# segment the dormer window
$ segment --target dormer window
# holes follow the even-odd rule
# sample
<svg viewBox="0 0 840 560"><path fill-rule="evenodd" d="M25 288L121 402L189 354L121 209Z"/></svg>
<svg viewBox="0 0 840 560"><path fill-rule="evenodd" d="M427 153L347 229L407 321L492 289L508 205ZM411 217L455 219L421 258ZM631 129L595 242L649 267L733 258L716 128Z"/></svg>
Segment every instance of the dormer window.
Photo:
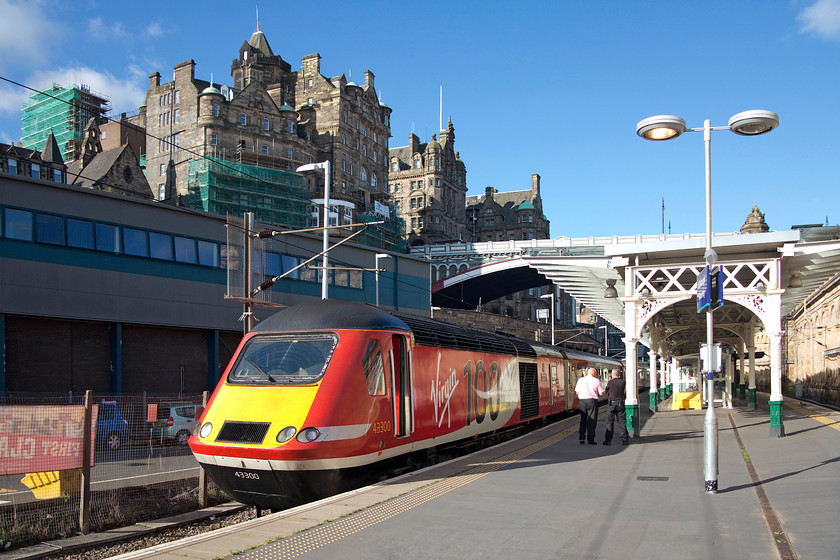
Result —
<svg viewBox="0 0 840 560"><path fill-rule="evenodd" d="M419 169L421 167L421 163L419 158L418 158L414 160L414 167L415 169Z"/></svg>

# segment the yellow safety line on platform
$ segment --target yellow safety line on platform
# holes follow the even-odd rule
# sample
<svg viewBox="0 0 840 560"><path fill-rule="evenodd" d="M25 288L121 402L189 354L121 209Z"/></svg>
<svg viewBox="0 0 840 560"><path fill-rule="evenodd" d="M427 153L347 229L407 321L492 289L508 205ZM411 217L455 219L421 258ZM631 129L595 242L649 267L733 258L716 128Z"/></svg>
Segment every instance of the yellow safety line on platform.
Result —
<svg viewBox="0 0 840 560"><path fill-rule="evenodd" d="M803 415L818 421L836 430L840 431L840 421L832 419L815 412L813 412L801 406L792 403L785 400L785 404Z"/></svg>
<svg viewBox="0 0 840 560"><path fill-rule="evenodd" d="M576 425L561 431L554 435L513 452L476 466L449 477L444 478L404 494L346 516L260 546L252 550L235 555L236 559L267 560L274 560L294 558L358 532L430 501L517 461L559 442L579 430Z"/></svg>

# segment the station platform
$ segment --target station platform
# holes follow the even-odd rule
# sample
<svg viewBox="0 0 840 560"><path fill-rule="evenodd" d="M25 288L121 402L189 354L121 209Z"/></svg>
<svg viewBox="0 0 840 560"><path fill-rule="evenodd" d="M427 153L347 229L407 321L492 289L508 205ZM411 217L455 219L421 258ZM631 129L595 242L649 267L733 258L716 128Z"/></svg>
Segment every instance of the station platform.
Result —
<svg viewBox="0 0 840 560"><path fill-rule="evenodd" d="M700 558L779 559L840 559L840 411L797 400L784 401L785 438L770 437L767 395L759 395L758 410L746 411L746 400L736 401L734 409L716 408L718 423L718 493L708 495L704 489L704 410L672 410L666 400L653 415L642 404L640 435L623 447L618 437L611 446L603 446L605 408L599 414L597 446L579 445L577 418L566 419L498 446L361 489L201 535L114 558L209 559L230 556L248 560L364 558L483 559L687 559Z"/></svg>

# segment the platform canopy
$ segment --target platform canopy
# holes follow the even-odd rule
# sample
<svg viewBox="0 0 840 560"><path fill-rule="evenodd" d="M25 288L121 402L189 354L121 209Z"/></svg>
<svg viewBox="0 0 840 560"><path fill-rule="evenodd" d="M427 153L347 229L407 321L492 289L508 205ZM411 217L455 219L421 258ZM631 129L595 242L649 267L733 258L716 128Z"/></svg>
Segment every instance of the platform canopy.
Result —
<svg viewBox="0 0 840 560"><path fill-rule="evenodd" d="M580 257L535 250L521 257L532 267L621 330L628 324L625 315L625 298L641 298L667 294L683 294L684 300L657 310L657 323L701 327L704 322L702 314L698 317L695 297L697 272L704 266L705 236L700 234L606 238L610 241L603 244L603 256ZM812 227L753 234L728 233L714 235L712 244L724 269L727 294L760 293L767 290L780 294L780 314L784 316L803 303L806 297L840 272L840 226ZM608 297L610 284L615 287L617 297ZM733 309L730 313L741 313L740 319L747 320L745 309L737 312ZM628 268L633 272L628 286Z"/></svg>

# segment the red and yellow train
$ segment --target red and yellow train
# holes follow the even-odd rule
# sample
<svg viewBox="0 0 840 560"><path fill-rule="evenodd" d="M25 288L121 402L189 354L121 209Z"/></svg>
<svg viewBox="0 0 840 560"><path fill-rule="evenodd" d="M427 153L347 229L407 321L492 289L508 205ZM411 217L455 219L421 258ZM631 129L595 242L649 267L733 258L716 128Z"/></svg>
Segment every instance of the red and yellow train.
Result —
<svg viewBox="0 0 840 560"><path fill-rule="evenodd" d="M577 407L573 385L590 365L602 371L622 367L619 361L504 336L470 330L418 317L394 315L368 305L334 300L320 300L284 309L258 325L242 341L204 411L189 444L198 461L220 487L241 502L273 509L332 494L367 479L384 467L414 456L432 453L437 448L537 421Z"/></svg>

